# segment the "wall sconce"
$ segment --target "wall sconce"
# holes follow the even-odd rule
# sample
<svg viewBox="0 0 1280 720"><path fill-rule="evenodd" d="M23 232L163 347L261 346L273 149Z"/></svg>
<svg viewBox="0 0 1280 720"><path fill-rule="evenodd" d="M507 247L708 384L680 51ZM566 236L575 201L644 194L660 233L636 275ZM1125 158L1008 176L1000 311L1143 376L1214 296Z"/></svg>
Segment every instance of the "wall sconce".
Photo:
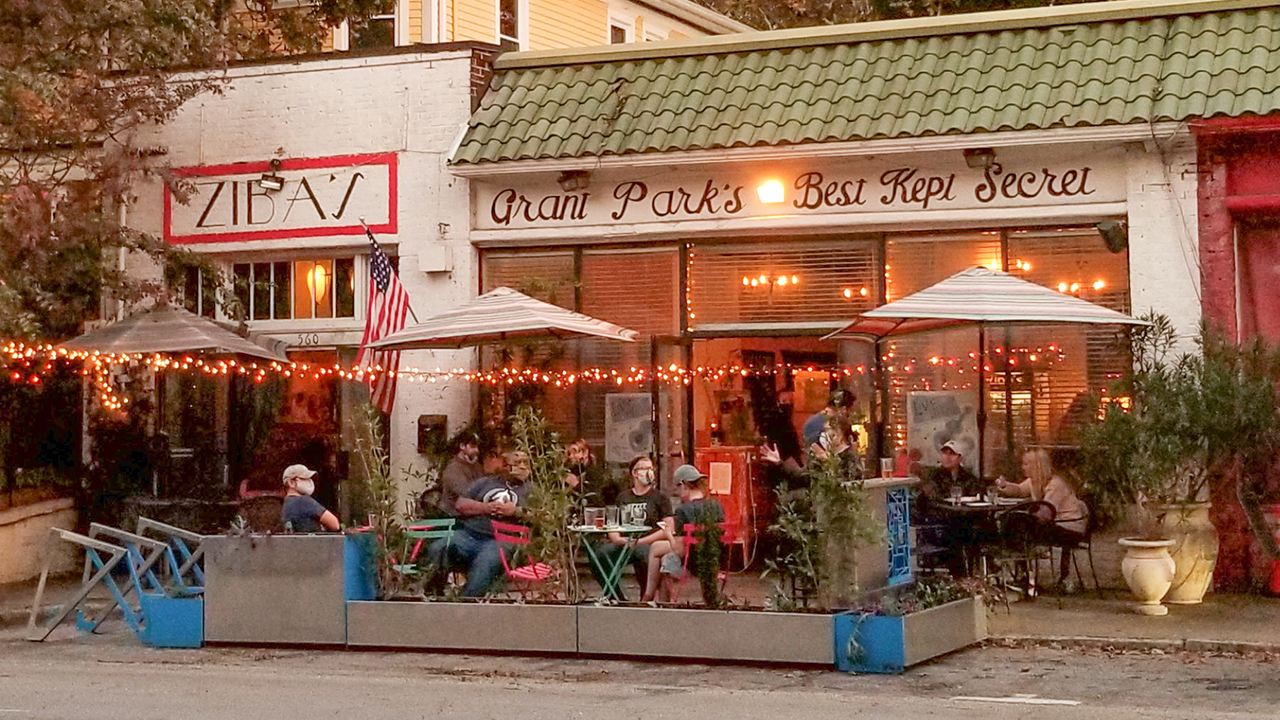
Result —
<svg viewBox="0 0 1280 720"><path fill-rule="evenodd" d="M765 204L777 204L785 201L785 193L784 188L781 182L777 180L770 180L759 185L757 190L760 201Z"/></svg>
<svg viewBox="0 0 1280 720"><path fill-rule="evenodd" d="M586 170L567 170L561 172L556 180L564 192L574 192L586 190L588 188L590 177L590 172Z"/></svg>
<svg viewBox="0 0 1280 720"><path fill-rule="evenodd" d="M963 150L965 160L968 167L978 169L984 169L991 168L995 163L995 150L991 148L969 148Z"/></svg>
<svg viewBox="0 0 1280 720"><path fill-rule="evenodd" d="M281 168L281 161L273 158L270 162L270 171L262 175L258 181L261 188L268 191L278 191L282 190L285 182L284 178L277 174Z"/></svg>

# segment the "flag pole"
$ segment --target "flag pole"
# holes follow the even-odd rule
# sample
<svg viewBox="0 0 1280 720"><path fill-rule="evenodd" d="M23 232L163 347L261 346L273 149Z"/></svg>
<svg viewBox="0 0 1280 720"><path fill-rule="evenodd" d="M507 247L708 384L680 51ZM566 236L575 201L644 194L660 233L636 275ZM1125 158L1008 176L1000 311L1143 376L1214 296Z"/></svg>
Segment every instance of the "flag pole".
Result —
<svg viewBox="0 0 1280 720"><path fill-rule="evenodd" d="M358 220L365 231L367 236L371 242L377 245L377 241L370 228L367 224L363 216L359 216ZM419 323L414 312L411 304L407 304L407 309L415 324Z"/></svg>

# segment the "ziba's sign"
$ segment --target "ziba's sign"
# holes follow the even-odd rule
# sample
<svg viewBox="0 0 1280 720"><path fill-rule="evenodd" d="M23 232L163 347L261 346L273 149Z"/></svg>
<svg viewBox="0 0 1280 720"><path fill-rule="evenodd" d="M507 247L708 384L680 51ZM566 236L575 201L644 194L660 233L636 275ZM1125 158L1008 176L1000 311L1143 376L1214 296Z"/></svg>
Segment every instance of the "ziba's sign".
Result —
<svg viewBox="0 0 1280 720"><path fill-rule="evenodd" d="M166 241L176 244L205 243L323 236L364 235L359 220L362 216L374 232L396 234L397 158L393 153L306 159L282 160L276 168L267 162L183 168L174 172L194 189L187 203L179 203L167 186L164 199L164 231Z"/></svg>
<svg viewBox="0 0 1280 720"><path fill-rule="evenodd" d="M937 163L870 160L859 163L792 169L787 172L753 172L752 182L714 172L635 177L598 177L585 192L561 192L554 186L493 186L477 182L476 226L487 229L741 218L787 214L862 214L998 207L1050 206L1124 201L1126 194L1123 166L1091 159L1041 162L1015 156L986 168L970 168L962 164L939 167ZM757 195L757 185L768 177L781 184L781 202L764 203Z"/></svg>

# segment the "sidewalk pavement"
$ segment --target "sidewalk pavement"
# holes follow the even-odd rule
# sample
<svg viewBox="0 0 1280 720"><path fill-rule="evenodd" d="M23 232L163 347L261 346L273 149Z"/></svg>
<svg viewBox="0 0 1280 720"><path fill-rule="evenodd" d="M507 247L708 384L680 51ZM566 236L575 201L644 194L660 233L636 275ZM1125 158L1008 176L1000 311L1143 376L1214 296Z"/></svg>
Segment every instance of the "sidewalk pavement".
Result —
<svg viewBox="0 0 1280 720"><path fill-rule="evenodd" d="M1169 614L1161 617L1141 616L1134 611L1135 602L1126 591L1104 590L1103 600L1093 591L1066 596L1044 595L1033 601L1012 603L1008 609L998 604L987 616L991 638L1042 644L1054 644L1132 649L1152 649L1220 652L1280 652L1280 599L1251 594L1211 593L1198 605L1168 605Z"/></svg>
<svg viewBox="0 0 1280 720"><path fill-rule="evenodd" d="M987 618L992 640L1025 644L1083 646L1123 649L1152 649L1215 652L1280 652L1280 599L1255 595L1210 593L1200 605L1170 605L1167 617L1145 617L1133 611L1134 601L1124 591L1106 590L1101 600L1093 591L1066 596L1045 595L1033 600L992 607ZM22 583L0 585L0 629L20 627L27 623L37 583L35 579ZM80 581L79 574L50 577L43 602L47 612L55 612L53 607L71 597ZM88 600L92 609L110 598L102 588Z"/></svg>

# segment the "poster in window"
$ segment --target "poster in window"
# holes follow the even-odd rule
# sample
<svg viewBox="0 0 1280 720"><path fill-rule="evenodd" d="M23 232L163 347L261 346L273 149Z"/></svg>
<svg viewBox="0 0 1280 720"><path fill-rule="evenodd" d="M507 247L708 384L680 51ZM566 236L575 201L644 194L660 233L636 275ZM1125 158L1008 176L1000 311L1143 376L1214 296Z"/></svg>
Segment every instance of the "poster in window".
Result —
<svg viewBox="0 0 1280 720"><path fill-rule="evenodd" d="M605 399L605 461L611 463L627 463L638 455L653 455L652 397L647 393L609 393Z"/></svg>
<svg viewBox="0 0 1280 720"><path fill-rule="evenodd" d="M920 462L926 466L939 466L938 448L944 443L953 439L962 450L962 465L976 472L978 463L979 436L977 423L978 409L978 393L974 390L957 390L953 391L921 391L909 393L907 399L907 438L908 450L920 452Z"/></svg>

